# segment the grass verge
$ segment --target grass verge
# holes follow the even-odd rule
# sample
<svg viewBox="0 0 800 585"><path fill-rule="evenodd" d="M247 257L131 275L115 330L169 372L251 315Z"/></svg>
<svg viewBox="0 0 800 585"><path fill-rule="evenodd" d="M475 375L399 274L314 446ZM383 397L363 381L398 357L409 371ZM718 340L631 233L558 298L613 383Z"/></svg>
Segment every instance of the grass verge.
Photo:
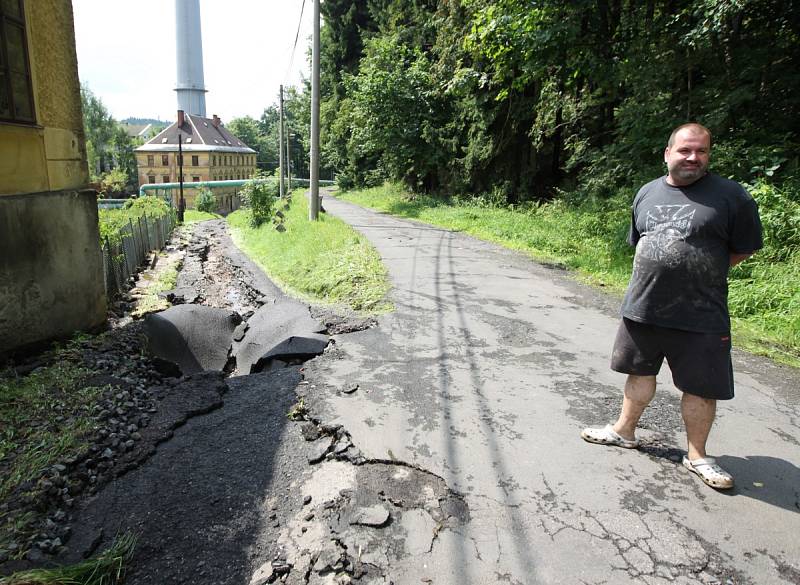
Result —
<svg viewBox="0 0 800 585"><path fill-rule="evenodd" d="M284 231L278 231L271 222L256 228L249 227L249 210L240 210L228 215L227 220L230 225L234 242L280 286L288 293L315 303L344 305L358 312L378 314L392 309L386 298L389 288L387 273L376 250L359 234L342 221L322 213L316 222L309 221L306 196L295 194L290 203L286 201L279 202L277 206L285 216Z"/></svg>
<svg viewBox="0 0 800 585"><path fill-rule="evenodd" d="M92 559L73 565L51 569L39 569L15 573L5 578L0 578L0 585L114 585L123 581L125 566L131 558L135 549L136 539L132 534L126 534L117 538L112 546Z"/></svg>
<svg viewBox="0 0 800 585"><path fill-rule="evenodd" d="M223 217L220 215L215 213L205 212L194 210L187 209L184 213L184 224L189 224L215 219L220 219Z"/></svg>
<svg viewBox="0 0 800 585"><path fill-rule="evenodd" d="M623 192L609 199L572 199L568 197L544 204L515 207L494 206L481 199L442 199L410 194L398 185L387 184L376 188L340 193L338 197L369 208L459 231L526 253L538 260L558 263L576 271L582 280L620 294L624 291L631 273L633 250L626 242L631 194ZM730 302L734 338L738 347L800 368L800 252L781 262L771 262L767 251L731 271Z"/></svg>

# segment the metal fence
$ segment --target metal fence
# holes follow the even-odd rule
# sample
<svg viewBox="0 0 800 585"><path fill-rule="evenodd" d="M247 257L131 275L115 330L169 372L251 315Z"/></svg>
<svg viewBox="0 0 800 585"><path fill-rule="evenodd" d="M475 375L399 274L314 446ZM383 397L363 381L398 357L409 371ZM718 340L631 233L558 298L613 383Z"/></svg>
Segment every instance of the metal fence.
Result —
<svg viewBox="0 0 800 585"><path fill-rule="evenodd" d="M117 242L111 242L107 237L102 246L102 252L104 268L104 277L107 297L113 298L125 291L132 279L151 251L161 250L164 246L176 224L176 219L173 212L160 217L154 218L145 216L132 220L120 230L121 239Z"/></svg>

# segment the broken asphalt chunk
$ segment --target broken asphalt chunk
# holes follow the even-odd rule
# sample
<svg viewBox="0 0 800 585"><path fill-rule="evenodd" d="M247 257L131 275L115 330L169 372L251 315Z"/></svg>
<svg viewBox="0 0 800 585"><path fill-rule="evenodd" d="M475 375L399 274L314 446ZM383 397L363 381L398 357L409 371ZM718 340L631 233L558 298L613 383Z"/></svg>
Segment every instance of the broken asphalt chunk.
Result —
<svg viewBox="0 0 800 585"><path fill-rule="evenodd" d="M248 327L243 338L234 342L232 352L236 358L238 371L242 374L254 373L253 367L261 358L279 358L285 361L289 359L276 354L267 355L272 350L293 336L305 336L317 334L325 331L324 325L310 315L308 308L300 303L287 299L279 302L264 304L248 319Z"/></svg>
<svg viewBox="0 0 800 585"><path fill-rule="evenodd" d="M250 369L250 373L256 373L268 368L271 362L275 360L279 360L286 361L298 359L302 360L309 359L321 354L327 346L329 342L328 336L315 333L309 333L301 335L293 335L275 345L262 355Z"/></svg>
<svg viewBox="0 0 800 585"><path fill-rule="evenodd" d="M226 365L234 331L242 318L234 311L198 305L178 305L161 312L147 315L144 321L144 330L148 340L148 349L156 357L178 365L184 374L192 374L204 371L221 371Z"/></svg>
<svg viewBox="0 0 800 585"><path fill-rule="evenodd" d="M320 436L320 432L315 423L310 422L306 422L301 425L301 431L303 438L307 441L316 441Z"/></svg>
<svg viewBox="0 0 800 585"><path fill-rule="evenodd" d="M311 446L311 451L308 456L309 463L314 464L320 462L324 459L330 448L332 443L329 438L324 438L314 442Z"/></svg>
<svg viewBox="0 0 800 585"><path fill-rule="evenodd" d="M388 522L391 516L390 512L383 506L377 504L369 507L358 508L353 514L349 520L349 524L354 525L359 525L373 527L382 527Z"/></svg>

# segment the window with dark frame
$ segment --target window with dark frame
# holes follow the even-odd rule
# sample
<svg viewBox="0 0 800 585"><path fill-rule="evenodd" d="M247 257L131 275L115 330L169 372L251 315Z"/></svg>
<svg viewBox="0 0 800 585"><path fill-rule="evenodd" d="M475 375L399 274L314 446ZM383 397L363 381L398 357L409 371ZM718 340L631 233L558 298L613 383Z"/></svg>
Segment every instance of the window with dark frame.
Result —
<svg viewBox="0 0 800 585"><path fill-rule="evenodd" d="M147 155L147 166L151 167L154 166L154 155Z"/></svg>
<svg viewBox="0 0 800 585"><path fill-rule="evenodd" d="M163 183L167 183L171 182L171 178L170 175L163 175L162 177L162 181Z"/></svg>
<svg viewBox="0 0 800 585"><path fill-rule="evenodd" d="M169 158L167 154L162 154L161 157L161 162L162 166L169 166Z"/></svg>
<svg viewBox="0 0 800 585"><path fill-rule="evenodd" d="M198 155L192 155L192 166L199 166L199 159Z"/></svg>
<svg viewBox="0 0 800 585"><path fill-rule="evenodd" d="M30 124L35 123L32 88L23 5L22 0L3 0L0 4L0 121L6 121Z"/></svg>
<svg viewBox="0 0 800 585"><path fill-rule="evenodd" d="M193 182L200 182L201 178L198 176L193 176L192 178Z"/></svg>
<svg viewBox="0 0 800 585"><path fill-rule="evenodd" d="M155 184L156 182L156 177L153 175L148 175L148 182L151 184Z"/></svg>

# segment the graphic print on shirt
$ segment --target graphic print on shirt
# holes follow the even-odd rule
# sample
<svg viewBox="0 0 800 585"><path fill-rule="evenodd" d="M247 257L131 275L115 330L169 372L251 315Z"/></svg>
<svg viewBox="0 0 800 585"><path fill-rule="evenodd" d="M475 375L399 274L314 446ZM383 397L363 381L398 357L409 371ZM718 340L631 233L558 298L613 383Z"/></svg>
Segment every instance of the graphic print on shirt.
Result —
<svg viewBox="0 0 800 585"><path fill-rule="evenodd" d="M691 203L681 205L655 205L647 214L645 225L645 236L640 252L644 257L671 267L677 265L680 261L680 252L675 246L676 242L684 241L690 233L696 209Z"/></svg>

